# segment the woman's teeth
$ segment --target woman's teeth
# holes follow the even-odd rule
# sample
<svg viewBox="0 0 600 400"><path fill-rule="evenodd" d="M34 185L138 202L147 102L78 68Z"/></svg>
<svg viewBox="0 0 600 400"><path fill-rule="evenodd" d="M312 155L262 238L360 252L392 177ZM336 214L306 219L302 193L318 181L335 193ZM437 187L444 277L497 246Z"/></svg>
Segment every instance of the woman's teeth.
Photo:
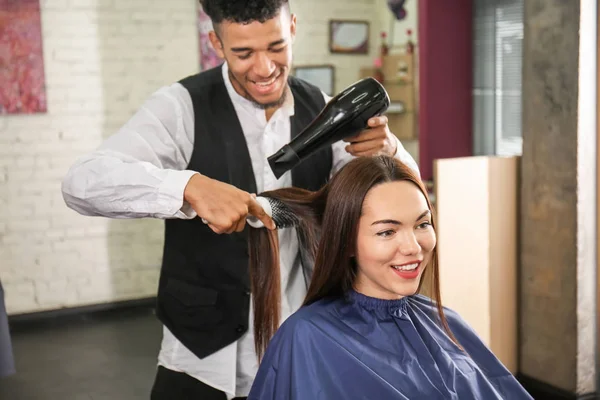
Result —
<svg viewBox="0 0 600 400"><path fill-rule="evenodd" d="M410 271L416 269L419 265L419 263L413 263L415 264L411 264L400 266L393 266L394 269L402 271Z"/></svg>

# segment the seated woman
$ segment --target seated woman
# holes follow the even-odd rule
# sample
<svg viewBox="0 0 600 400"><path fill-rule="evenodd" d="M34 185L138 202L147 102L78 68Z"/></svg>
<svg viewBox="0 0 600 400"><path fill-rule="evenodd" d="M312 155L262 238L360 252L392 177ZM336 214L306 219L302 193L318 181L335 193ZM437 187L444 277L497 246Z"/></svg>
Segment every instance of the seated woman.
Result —
<svg viewBox="0 0 600 400"><path fill-rule="evenodd" d="M515 400L532 398L457 313L441 305L434 222L431 205L423 185L410 168L389 157L361 157L347 164L321 191L313 193L295 189L284 189L260 194L271 202L274 221L278 224L295 222L306 263L314 255L314 272L303 307L284 322L277 331L279 294L276 233L265 229L250 230L251 270L252 284L268 290L256 291L253 300L260 315L255 315L255 338L257 351L262 360L248 399L299 400L338 399L442 399ZM432 298L424 296L425 288Z"/></svg>

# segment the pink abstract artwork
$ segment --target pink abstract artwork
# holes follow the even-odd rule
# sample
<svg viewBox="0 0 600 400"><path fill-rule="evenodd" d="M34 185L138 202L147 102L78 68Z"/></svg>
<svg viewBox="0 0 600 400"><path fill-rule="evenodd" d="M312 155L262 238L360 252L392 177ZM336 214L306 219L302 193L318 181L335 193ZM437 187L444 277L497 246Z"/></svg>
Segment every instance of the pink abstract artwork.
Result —
<svg viewBox="0 0 600 400"><path fill-rule="evenodd" d="M0 0L0 114L27 114L47 112L42 42L40 9L39 0Z"/></svg>
<svg viewBox="0 0 600 400"><path fill-rule="evenodd" d="M213 29L210 17L203 11L202 6L198 5L198 23L200 54L200 58L201 70L206 70L221 65L223 61L216 53L209 39L209 32Z"/></svg>

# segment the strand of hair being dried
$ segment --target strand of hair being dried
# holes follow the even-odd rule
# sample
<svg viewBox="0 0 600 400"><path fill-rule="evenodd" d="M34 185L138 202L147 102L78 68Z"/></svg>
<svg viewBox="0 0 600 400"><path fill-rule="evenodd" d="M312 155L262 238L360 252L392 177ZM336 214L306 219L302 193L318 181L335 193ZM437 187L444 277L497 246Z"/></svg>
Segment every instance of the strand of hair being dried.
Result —
<svg viewBox="0 0 600 400"><path fill-rule="evenodd" d="M280 288L279 243L277 230L260 229L249 237L250 259L257 261L250 263L251 288L254 313L254 319L255 349L260 361L271 338L279 327L281 302ZM266 253L264 249L272 249Z"/></svg>

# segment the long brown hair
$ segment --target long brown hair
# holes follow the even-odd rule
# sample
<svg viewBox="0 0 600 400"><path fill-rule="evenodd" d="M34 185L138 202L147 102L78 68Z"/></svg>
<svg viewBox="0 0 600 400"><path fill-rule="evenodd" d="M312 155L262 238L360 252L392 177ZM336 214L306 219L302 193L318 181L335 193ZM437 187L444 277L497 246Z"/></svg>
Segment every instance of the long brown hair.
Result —
<svg viewBox="0 0 600 400"><path fill-rule="evenodd" d="M396 181L408 181L416 185L423 194L432 213L434 212L426 190L421 180L408 166L393 158L385 156L355 158L345 166L319 192L311 192L295 188L281 189L262 193L261 196L274 198L285 204L300 220L296 228L304 263L314 262L314 270L303 305L308 305L323 298L343 295L353 288L357 268L351 259L356 246L357 230L364 200L370 189L382 183ZM249 241L250 251L250 273L253 293L255 346L260 360L270 340L279 325L280 295L278 242L276 232L263 229L251 229ZM418 293L422 291L424 282L430 282L429 294L434 301L442 327L453 341L458 344L449 327L443 311L440 291L437 249L434 248L431 261L426 269L419 285ZM432 225L435 230L435 224L432 217Z"/></svg>

